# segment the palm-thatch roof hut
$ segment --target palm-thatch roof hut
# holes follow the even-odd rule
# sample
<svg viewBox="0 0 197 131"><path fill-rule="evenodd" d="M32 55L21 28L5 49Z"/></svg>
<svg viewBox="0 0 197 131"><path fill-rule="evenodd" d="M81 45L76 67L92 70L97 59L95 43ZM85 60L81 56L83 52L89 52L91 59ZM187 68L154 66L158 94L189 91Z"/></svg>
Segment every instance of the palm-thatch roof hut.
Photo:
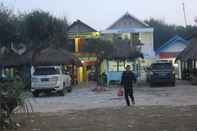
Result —
<svg viewBox="0 0 197 131"><path fill-rule="evenodd" d="M121 80L121 76L124 69L127 64L131 65L133 68L137 76L139 75L138 70L133 66L137 66L137 65L133 63L137 62L135 60L139 58L143 58L143 54L134 47L131 46L128 41L124 40L116 40L113 44L113 48L110 50L109 51L107 56L104 56L105 60L106 59L103 64L103 69L107 77L107 82L108 84L112 81L120 82Z"/></svg>
<svg viewBox="0 0 197 131"><path fill-rule="evenodd" d="M31 53L28 55L32 55L32 64L35 65L63 65L61 64L72 65L81 66L81 61L76 57L64 49L60 48L53 48L49 47L49 48L44 49L37 52ZM28 59L28 56L27 57Z"/></svg>
<svg viewBox="0 0 197 131"><path fill-rule="evenodd" d="M196 70L197 53L197 37L196 37L192 39L191 38L190 42L186 48L177 56L176 61L180 61L181 65L182 79L190 79L191 76L194 70Z"/></svg>
<svg viewBox="0 0 197 131"><path fill-rule="evenodd" d="M5 47L2 47L0 53L0 66L4 68L5 67L13 67L20 66L24 64L25 64L25 62L21 56L13 51L13 50L10 49Z"/></svg>
<svg viewBox="0 0 197 131"><path fill-rule="evenodd" d="M177 56L177 60L185 61L185 62L189 60L197 60L197 37L195 38L194 38L190 41L190 45L189 43L188 46Z"/></svg>

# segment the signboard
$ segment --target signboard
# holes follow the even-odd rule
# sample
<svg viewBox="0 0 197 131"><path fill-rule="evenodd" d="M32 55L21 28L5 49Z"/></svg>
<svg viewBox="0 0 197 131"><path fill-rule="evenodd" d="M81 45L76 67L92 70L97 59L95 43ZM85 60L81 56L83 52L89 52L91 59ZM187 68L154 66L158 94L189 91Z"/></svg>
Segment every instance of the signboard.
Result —
<svg viewBox="0 0 197 131"><path fill-rule="evenodd" d="M160 59L172 58L176 58L179 53L180 52L161 52L159 55Z"/></svg>
<svg viewBox="0 0 197 131"><path fill-rule="evenodd" d="M79 57L80 61L81 59L82 64L89 65L93 65L97 63L97 58L95 57Z"/></svg>
<svg viewBox="0 0 197 131"><path fill-rule="evenodd" d="M100 32L82 32L80 33L68 33L68 38L72 39L77 38L98 38L100 34L98 33Z"/></svg>

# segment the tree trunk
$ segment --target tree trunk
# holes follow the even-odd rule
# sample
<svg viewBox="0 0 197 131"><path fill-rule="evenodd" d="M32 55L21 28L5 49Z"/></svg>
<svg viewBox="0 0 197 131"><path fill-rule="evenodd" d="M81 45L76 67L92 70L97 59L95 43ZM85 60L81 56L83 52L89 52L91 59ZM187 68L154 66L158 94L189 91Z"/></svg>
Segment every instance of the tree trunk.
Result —
<svg viewBox="0 0 197 131"><path fill-rule="evenodd" d="M96 77L97 85L101 84L99 83L100 81L100 67L103 60L101 56L97 56L97 60L96 69Z"/></svg>

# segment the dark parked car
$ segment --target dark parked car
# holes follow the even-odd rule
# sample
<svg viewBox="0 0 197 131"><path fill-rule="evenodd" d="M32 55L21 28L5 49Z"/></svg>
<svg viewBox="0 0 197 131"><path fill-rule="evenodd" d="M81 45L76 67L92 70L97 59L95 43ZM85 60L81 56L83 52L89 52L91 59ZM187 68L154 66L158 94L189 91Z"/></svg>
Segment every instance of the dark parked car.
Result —
<svg viewBox="0 0 197 131"><path fill-rule="evenodd" d="M153 86L155 84L169 84L173 86L175 86L175 74L173 65L170 63L166 63L168 62L162 63L162 62L160 63L153 63L147 71L147 80L150 84L150 86Z"/></svg>
<svg viewBox="0 0 197 131"><path fill-rule="evenodd" d="M94 71L90 71L92 72L89 72L88 76L88 80L91 81L96 81L96 72Z"/></svg>

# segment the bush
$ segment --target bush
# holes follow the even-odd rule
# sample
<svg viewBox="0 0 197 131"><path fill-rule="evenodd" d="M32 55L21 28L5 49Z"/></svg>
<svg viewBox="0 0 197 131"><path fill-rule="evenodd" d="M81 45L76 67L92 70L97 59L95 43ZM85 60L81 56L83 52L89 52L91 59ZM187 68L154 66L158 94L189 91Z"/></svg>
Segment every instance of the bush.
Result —
<svg viewBox="0 0 197 131"><path fill-rule="evenodd" d="M15 78L16 79L8 80L4 80L0 82L0 117L1 115L0 122L0 129L6 128L10 128L14 126L14 124L11 118L12 114L14 113L14 109L18 106L23 104L23 102L24 98L22 97L24 86L24 85L21 79Z"/></svg>

